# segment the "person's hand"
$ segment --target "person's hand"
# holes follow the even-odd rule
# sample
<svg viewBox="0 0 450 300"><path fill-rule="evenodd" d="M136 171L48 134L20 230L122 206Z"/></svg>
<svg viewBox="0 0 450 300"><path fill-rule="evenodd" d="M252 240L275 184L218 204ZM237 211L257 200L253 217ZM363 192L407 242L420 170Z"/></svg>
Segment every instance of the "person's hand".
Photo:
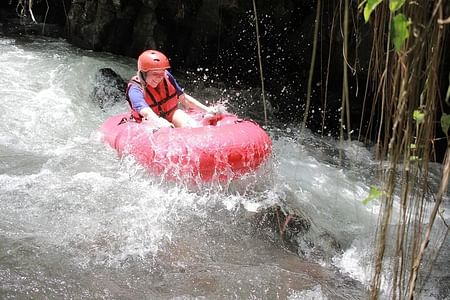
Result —
<svg viewBox="0 0 450 300"><path fill-rule="evenodd" d="M214 107L208 107L207 114L215 115L220 114L220 111L218 107L216 106L212 106Z"/></svg>
<svg viewBox="0 0 450 300"><path fill-rule="evenodd" d="M174 125L165 119L160 117L155 118L145 117L147 118L143 118L143 121L152 127L156 127L157 129L162 128L173 128L174 126Z"/></svg>
<svg viewBox="0 0 450 300"><path fill-rule="evenodd" d="M159 117L157 120L157 124L159 128L166 128L164 127L170 128L174 128L174 124L170 122L163 118Z"/></svg>
<svg viewBox="0 0 450 300"><path fill-rule="evenodd" d="M204 117L207 118L211 118L219 116L226 113L226 111L224 107L220 105L214 105L216 106L208 107L206 113Z"/></svg>

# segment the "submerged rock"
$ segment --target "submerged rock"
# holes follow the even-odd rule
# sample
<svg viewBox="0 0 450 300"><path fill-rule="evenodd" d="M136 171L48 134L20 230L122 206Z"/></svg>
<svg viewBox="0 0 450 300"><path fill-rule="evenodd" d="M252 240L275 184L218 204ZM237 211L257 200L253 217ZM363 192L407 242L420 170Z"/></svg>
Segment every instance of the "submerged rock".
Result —
<svg viewBox="0 0 450 300"><path fill-rule="evenodd" d="M329 260L342 249L338 240L330 233L322 231L317 231L311 219L300 211L292 208L284 208L278 205L275 205L259 211L256 215L256 220L260 227L265 228L270 228L275 236L272 237L283 243L286 248L302 257L310 257L319 258L323 260Z"/></svg>

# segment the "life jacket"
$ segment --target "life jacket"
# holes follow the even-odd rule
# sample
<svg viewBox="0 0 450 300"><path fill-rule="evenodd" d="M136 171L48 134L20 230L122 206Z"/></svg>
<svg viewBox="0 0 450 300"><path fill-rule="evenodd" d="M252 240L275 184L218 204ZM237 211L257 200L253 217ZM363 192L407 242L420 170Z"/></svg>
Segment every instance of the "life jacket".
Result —
<svg viewBox="0 0 450 300"><path fill-rule="evenodd" d="M145 101L157 116L167 119L171 123L175 111L178 107L178 99L177 92L174 86L170 81L166 72L163 79L156 88L147 85L143 87L140 80L138 76L132 77L129 82L126 91L126 98L131 108L131 114L133 119L138 123L142 121L142 117L138 112L133 109L131 102L129 98L128 92L132 85L138 85L143 92Z"/></svg>

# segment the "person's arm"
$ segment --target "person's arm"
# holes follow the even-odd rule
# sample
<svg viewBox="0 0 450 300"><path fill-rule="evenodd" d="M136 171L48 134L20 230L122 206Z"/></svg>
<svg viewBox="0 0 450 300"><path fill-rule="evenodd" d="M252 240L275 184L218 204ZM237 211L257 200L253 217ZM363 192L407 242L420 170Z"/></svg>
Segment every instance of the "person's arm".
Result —
<svg viewBox="0 0 450 300"><path fill-rule="evenodd" d="M140 115L142 116L144 121L148 121L151 124L155 124L159 127L174 127L174 125L164 118L157 116L155 112L149 107L145 107L139 111Z"/></svg>
<svg viewBox="0 0 450 300"><path fill-rule="evenodd" d="M179 101L183 106L183 107L188 109L190 108L194 109L198 109L207 113L208 114L214 115L221 114L221 110L216 107L209 107L203 104L199 101L197 100L193 97L185 93L184 90L179 84L172 74L168 71L166 71L166 75L167 74L170 81L175 87Z"/></svg>
<svg viewBox="0 0 450 300"><path fill-rule="evenodd" d="M145 107L140 110L139 113L141 115L144 120L150 120L157 121L158 117L159 118L150 107Z"/></svg>
<svg viewBox="0 0 450 300"><path fill-rule="evenodd" d="M191 96L185 93L184 93L179 96L180 103L186 108L199 109L203 111L208 112L209 110L209 108Z"/></svg>

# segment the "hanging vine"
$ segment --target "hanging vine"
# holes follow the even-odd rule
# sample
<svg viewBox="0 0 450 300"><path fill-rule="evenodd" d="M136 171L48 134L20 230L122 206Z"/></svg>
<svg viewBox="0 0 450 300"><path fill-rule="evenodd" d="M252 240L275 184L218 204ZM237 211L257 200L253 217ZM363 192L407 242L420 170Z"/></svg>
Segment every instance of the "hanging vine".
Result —
<svg viewBox="0 0 450 300"><path fill-rule="evenodd" d="M18 0L17 3L16 8L16 12L20 18L27 18L27 11L28 11L32 20L32 22L37 23L32 10L33 6L33 0ZM12 0L10 2L10 6L12 2ZM48 8L48 4L47 2L47 6Z"/></svg>
<svg viewBox="0 0 450 300"><path fill-rule="evenodd" d="M427 251L434 225L448 185L450 169L450 143L448 139L449 118L443 113L445 104L440 94L441 65L446 34L445 21L441 16L444 9L444 2L421 0L410 2L403 0L367 0L360 3L365 21L372 24L373 32L372 64L369 71L375 91L374 104L381 97L381 111L372 106L371 118L379 120L377 142L381 161L388 159L388 167L382 167L381 178L384 186L380 195L382 202L379 221L371 289L371 299L379 299L383 274L390 272L391 299L412 299L417 296L418 284L426 255L431 262L431 252ZM429 203L430 194L428 180L428 167L432 158L433 142L436 138L436 125L440 120L441 127L447 138L447 147L443 164L440 186L434 195L435 202ZM395 231L390 226L395 212L393 208L396 200L400 206L397 218L399 222ZM441 239L434 240L436 249L448 234L448 226L444 233L440 233ZM387 263L386 254L389 250L396 255Z"/></svg>
<svg viewBox="0 0 450 300"><path fill-rule="evenodd" d="M265 95L264 76L263 69L261 53L260 37L259 30L258 18L256 4L255 0L253 0L253 8L255 20L256 35L257 47L257 51L259 66L260 75L261 87L262 100L263 104L264 115L264 119L265 125L268 125L267 106Z"/></svg>
<svg viewBox="0 0 450 300"><path fill-rule="evenodd" d="M308 79L307 93L305 109L303 120L301 128L302 136L306 125L309 113L311 98L312 88L312 84L316 59L317 47L318 38L319 34L321 5L321 0L317 0L316 13L314 31L313 47L312 50L311 61Z"/></svg>

